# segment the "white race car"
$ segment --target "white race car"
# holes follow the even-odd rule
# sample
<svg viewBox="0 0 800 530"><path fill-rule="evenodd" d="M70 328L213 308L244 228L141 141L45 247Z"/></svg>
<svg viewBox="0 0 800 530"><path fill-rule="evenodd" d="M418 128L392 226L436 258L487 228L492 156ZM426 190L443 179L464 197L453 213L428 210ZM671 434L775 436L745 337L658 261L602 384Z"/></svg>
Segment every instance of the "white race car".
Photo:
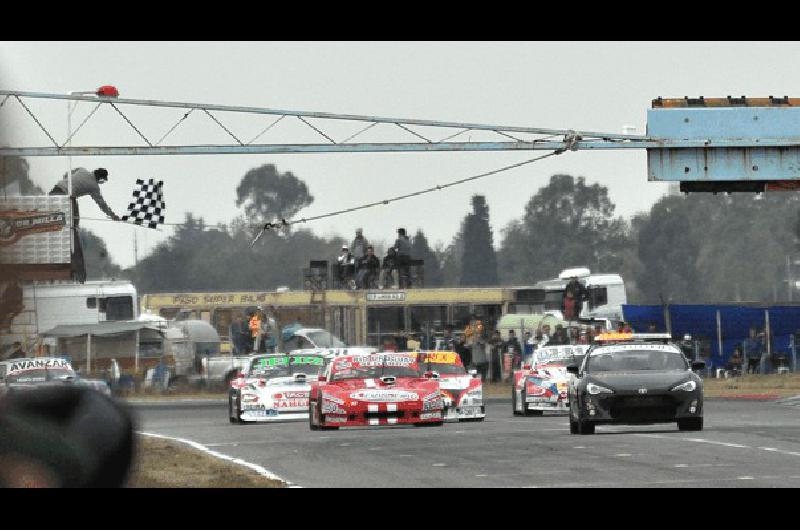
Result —
<svg viewBox="0 0 800 530"><path fill-rule="evenodd" d="M566 370L566 365L575 363L585 354L590 345L560 345L558 346L546 346L535 350L530 364L526 364L519 370L513 371L512 400L512 407L514 415L541 415L546 411L565 413L569 412L568 386L572 376Z"/></svg>
<svg viewBox="0 0 800 530"><path fill-rule="evenodd" d="M308 418L308 409L310 382L318 377L324 365L324 356L316 354L267 354L251 356L247 372L240 377L233 380L229 392L229 419L231 423L280 421L285 420L304 420Z"/></svg>
<svg viewBox="0 0 800 530"><path fill-rule="evenodd" d="M85 379L79 376L73 369L70 362L66 358L52 357L37 357L35 358L20 358L0 362L0 395L7 392L22 391L51 386L71 385L87 387L97 391L107 396L111 396L111 390L105 381L97 379Z"/></svg>
<svg viewBox="0 0 800 530"><path fill-rule="evenodd" d="M450 351L427 351L419 353L418 363L421 369L428 372L434 372L438 377L441 394L444 400L444 421L483 421L485 417L485 408L482 392L482 382L475 369L467 372L458 354Z"/></svg>

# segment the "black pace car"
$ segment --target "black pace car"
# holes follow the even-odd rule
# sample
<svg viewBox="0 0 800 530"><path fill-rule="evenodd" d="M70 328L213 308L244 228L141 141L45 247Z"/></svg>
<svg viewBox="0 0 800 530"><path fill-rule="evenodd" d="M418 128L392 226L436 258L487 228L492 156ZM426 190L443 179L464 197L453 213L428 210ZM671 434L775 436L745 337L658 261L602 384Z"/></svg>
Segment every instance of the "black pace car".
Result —
<svg viewBox="0 0 800 530"><path fill-rule="evenodd" d="M593 434L597 424L644 424L677 422L679 430L700 431L703 427L703 392L702 379L693 371L702 369L706 363L700 362L690 363L678 347L672 344L643 343L634 343L599 345L592 348L579 365L574 364L567 367L567 371L574 375L569 387L570 419L570 433L575 434Z"/></svg>

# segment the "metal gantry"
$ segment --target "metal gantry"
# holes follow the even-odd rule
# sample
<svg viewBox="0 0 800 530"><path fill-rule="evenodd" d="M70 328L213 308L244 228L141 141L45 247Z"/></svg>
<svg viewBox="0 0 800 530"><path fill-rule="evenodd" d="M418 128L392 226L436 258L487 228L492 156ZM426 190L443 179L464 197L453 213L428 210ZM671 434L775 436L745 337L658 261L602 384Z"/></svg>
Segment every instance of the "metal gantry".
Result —
<svg viewBox="0 0 800 530"><path fill-rule="evenodd" d="M51 145L35 147L0 146L0 155L35 156L174 155L212 154L340 153L349 152L397 152L574 150L597 149L633 149L665 147L664 141L643 136L587 131L385 117L253 107L120 98L99 95L63 94L0 90L0 113L7 105L18 104L48 139ZM141 140L140 145L108 146L74 145L76 133L89 123L103 105L110 107ZM31 99L62 100L94 103L94 107L78 127L61 140L44 125L26 102ZM164 141L183 124L192 113L200 113L232 139L230 143L164 145ZM183 116L162 135L147 136L125 111L131 107L167 108L184 110ZM258 143L271 129L288 119L296 119L325 141L318 143ZM248 140L224 124L224 117L233 113L265 116L269 118L260 132ZM365 132L379 125L394 127L403 140L383 142L362 143L355 140ZM361 122L365 125L356 132L338 140L325 126L334 122ZM497 135L497 141L459 141L459 137L473 131L483 131ZM427 127L443 131L438 139L430 138Z"/></svg>

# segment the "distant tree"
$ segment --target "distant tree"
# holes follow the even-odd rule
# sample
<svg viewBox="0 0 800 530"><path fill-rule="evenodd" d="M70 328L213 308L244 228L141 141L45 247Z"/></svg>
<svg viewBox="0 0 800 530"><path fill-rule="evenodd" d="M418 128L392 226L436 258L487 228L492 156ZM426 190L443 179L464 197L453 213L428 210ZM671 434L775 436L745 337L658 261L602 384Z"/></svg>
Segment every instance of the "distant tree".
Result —
<svg viewBox="0 0 800 530"><path fill-rule="evenodd" d="M462 236L464 245L461 263L460 285L465 286L489 286L498 284L497 259L493 243L493 236L489 221L489 208L483 195L473 195L472 200L472 212L466 216L463 223Z"/></svg>
<svg viewBox="0 0 800 530"><path fill-rule="evenodd" d="M412 239L411 247L411 258L424 260L424 278L425 286L430 287L436 287L442 285L443 278L441 269L437 255L430 247L426 237L420 228Z"/></svg>
<svg viewBox="0 0 800 530"><path fill-rule="evenodd" d="M523 217L510 223L504 228L499 261L504 283L525 284L554 277L561 270L568 267L582 265L598 272L617 272L622 266L625 249L630 247L631 243L628 237L628 225L623 219L614 215L615 206L609 197L607 188L598 184L587 185L584 177L576 178L570 175L558 174L552 176L548 185L540 189L527 203Z"/></svg>
<svg viewBox="0 0 800 530"><path fill-rule="evenodd" d="M305 183L290 172L280 173L273 164L266 164L250 170L245 174L236 190L237 197L236 202L237 207L244 205L245 212L251 221L268 221L284 219L289 220L298 212L313 203L314 199Z"/></svg>
<svg viewBox="0 0 800 530"><path fill-rule="evenodd" d="M460 237L460 234L456 234L450 244L446 246L440 243L435 250L438 260L441 265L442 282L441 286L450 287L458 286L460 282L461 270L461 265L460 261L463 254L463 242Z"/></svg>
<svg viewBox="0 0 800 530"><path fill-rule="evenodd" d="M638 256L644 266L643 275L636 281L646 300L652 303L683 302L693 301L699 284L697 265L698 254L700 247L687 210L688 203L682 196L672 196L663 199L653 206L647 220L641 227L638 234Z"/></svg>
<svg viewBox="0 0 800 530"><path fill-rule="evenodd" d="M796 219L800 198L794 193L768 193L763 195L743 194L724 195L696 194L685 196L667 196L658 201L643 220L638 238L638 254L643 266L643 274L636 280L648 303L658 303L662 297L665 301L693 303L740 302L745 301L767 303L788 299L786 271L786 261L797 246Z"/></svg>
<svg viewBox="0 0 800 530"><path fill-rule="evenodd" d="M23 158L15 156L5 156L0 158L0 188L13 191L19 190L18 195L40 195L45 192L32 181L29 175L29 164L27 160Z"/></svg>
<svg viewBox="0 0 800 530"><path fill-rule="evenodd" d="M123 271L118 265L114 263L108 252L106 245L103 239L90 231L81 227L79 231L85 262L88 280L114 279L120 279L124 277Z"/></svg>

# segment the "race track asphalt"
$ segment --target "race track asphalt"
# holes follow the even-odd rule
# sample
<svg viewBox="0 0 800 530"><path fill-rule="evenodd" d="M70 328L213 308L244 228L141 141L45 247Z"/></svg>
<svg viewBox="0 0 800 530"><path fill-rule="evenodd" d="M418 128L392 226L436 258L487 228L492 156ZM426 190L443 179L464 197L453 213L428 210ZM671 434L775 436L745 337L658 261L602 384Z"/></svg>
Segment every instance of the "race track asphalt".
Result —
<svg viewBox="0 0 800 530"><path fill-rule="evenodd" d="M705 404L705 429L699 432L679 432L674 424L639 426L599 426L595 435L570 435L566 416L513 417L509 401L490 401L485 422L448 424L425 428L403 427L347 429L336 431L310 431L307 421L269 424L232 425L228 422L226 402L147 404L132 404L139 430L190 439L224 454L258 464L296 485L307 487L541 487L800 487L800 401L768 402L707 400Z"/></svg>

